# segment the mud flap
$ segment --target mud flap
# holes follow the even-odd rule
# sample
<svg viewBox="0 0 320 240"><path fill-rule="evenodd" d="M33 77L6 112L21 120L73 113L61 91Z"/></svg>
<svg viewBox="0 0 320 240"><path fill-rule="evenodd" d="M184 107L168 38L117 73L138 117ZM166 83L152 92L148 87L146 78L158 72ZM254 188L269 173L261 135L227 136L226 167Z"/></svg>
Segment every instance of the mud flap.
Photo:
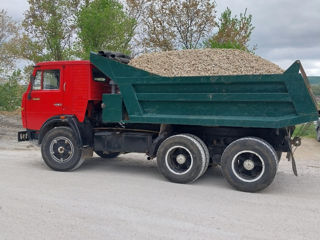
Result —
<svg viewBox="0 0 320 240"><path fill-rule="evenodd" d="M291 161L292 165L292 169L295 176L298 176L296 164L295 160L291 147L290 148L290 152L287 153L287 157L288 161Z"/></svg>
<svg viewBox="0 0 320 240"><path fill-rule="evenodd" d="M301 139L296 137L292 140L291 141L290 137L287 137L289 149L289 153L288 151L287 156L288 161L291 161L292 165L292 169L295 176L298 176L298 174L295 160L292 148L292 145L299 146L301 145Z"/></svg>

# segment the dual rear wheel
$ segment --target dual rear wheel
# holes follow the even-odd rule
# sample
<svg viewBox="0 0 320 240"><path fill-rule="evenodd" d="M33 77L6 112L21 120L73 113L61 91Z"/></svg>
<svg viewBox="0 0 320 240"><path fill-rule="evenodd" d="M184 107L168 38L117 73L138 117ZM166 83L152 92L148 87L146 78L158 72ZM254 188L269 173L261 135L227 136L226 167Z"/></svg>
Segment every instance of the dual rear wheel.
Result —
<svg viewBox="0 0 320 240"><path fill-rule="evenodd" d="M222 155L221 162L221 166L222 172L226 180L235 188L242 191L251 192L259 191L265 188L271 184L275 176L279 160L277 153L269 143L261 139L253 137L248 137L236 140L226 147ZM187 134L180 134L167 138L160 146L157 155L157 164L160 171L168 180L178 183L188 183L193 182L199 178L207 170L209 163L209 154L208 149L204 142L199 138L193 135Z"/></svg>
<svg viewBox="0 0 320 240"><path fill-rule="evenodd" d="M209 154L208 149L201 139L193 135L189 134L180 134L169 137L165 140L160 146L157 153L157 163L159 171L169 180L173 182L180 183L188 183L193 182L203 175L207 169L209 164Z"/></svg>
<svg viewBox="0 0 320 240"><path fill-rule="evenodd" d="M251 192L259 191L265 188L271 184L276 174L279 160L277 152L274 149L269 143L262 139L253 137L245 137L237 140L228 145L222 154L221 165L222 172L226 180L235 188L242 191Z"/></svg>

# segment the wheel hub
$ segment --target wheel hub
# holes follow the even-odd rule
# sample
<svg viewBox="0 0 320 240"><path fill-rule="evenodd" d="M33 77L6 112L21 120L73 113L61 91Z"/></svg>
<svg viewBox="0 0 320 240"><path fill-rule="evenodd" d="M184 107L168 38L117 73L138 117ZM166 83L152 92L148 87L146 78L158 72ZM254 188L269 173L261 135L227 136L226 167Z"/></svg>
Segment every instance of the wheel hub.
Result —
<svg viewBox="0 0 320 240"><path fill-rule="evenodd" d="M176 175L180 175L188 173L192 168L193 164L193 158L191 153L190 150L183 146L177 145L176 145L172 147L167 151L165 158L166 165L170 172L171 172Z"/></svg>
<svg viewBox="0 0 320 240"><path fill-rule="evenodd" d="M253 161L250 159L248 159L243 162L243 166L246 170L250 171L254 169L255 165Z"/></svg>
<svg viewBox="0 0 320 240"><path fill-rule="evenodd" d="M232 162L232 171L235 176L239 179L244 182L255 182L259 180L263 175L265 171L265 166L263 158L256 152L249 150L244 150L239 152L233 157Z"/></svg>
<svg viewBox="0 0 320 240"><path fill-rule="evenodd" d="M65 151L64 147L60 146L58 149L58 151L60 154L64 153L64 149Z"/></svg>
<svg viewBox="0 0 320 240"><path fill-rule="evenodd" d="M49 147L50 155L53 160L59 163L65 163L67 162L73 157L74 153L74 147L70 139L67 138L63 136L59 136L55 138L54 138L51 143Z"/></svg>
<svg viewBox="0 0 320 240"><path fill-rule="evenodd" d="M179 154L178 156L177 154L176 161L180 164L184 164L186 162L186 158L183 154Z"/></svg>

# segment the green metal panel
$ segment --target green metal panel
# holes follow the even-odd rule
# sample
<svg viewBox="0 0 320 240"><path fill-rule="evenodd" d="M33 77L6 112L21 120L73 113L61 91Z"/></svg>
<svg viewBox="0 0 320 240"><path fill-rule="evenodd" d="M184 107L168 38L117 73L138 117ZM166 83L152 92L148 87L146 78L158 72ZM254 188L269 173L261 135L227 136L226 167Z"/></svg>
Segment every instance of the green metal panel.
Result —
<svg viewBox="0 0 320 240"><path fill-rule="evenodd" d="M122 98L120 94L103 94L103 100L104 106L102 116L103 122L120 122L122 119Z"/></svg>
<svg viewBox="0 0 320 240"><path fill-rule="evenodd" d="M316 120L318 116L316 107L311 97L305 81L299 72L301 66L299 62L295 62L284 74L252 75L222 76L169 77L162 77L103 57L91 52L90 60L92 64L118 84L129 118L126 122L137 123L157 123L198 125L276 128L294 125L305 122ZM108 122L110 118L103 116L103 121Z"/></svg>

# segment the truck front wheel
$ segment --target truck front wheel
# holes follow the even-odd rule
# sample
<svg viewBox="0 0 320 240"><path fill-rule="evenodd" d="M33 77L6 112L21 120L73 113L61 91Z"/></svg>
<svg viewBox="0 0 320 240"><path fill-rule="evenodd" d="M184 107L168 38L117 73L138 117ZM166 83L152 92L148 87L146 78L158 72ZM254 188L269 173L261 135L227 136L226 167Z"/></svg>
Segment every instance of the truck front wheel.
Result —
<svg viewBox="0 0 320 240"><path fill-rule="evenodd" d="M209 157L207 156L205 146L198 142L198 140L191 135L187 134L181 134L168 137L160 146L157 153L157 164L160 172L169 180L173 182L180 183L187 183L192 182L199 178L204 172L207 165L208 165Z"/></svg>
<svg viewBox="0 0 320 240"><path fill-rule="evenodd" d="M277 154L271 145L262 139L251 137L245 137L237 140L228 145L222 154L221 163L222 172L226 180L236 189L247 192L254 192L262 190L271 184L275 176L277 170L278 160Z"/></svg>
<svg viewBox="0 0 320 240"><path fill-rule="evenodd" d="M58 171L67 171L75 169L79 167L82 163L84 159L83 153L82 149L78 147L72 130L68 127L55 127L48 132L43 139L41 146L41 152L45 163L52 169Z"/></svg>

